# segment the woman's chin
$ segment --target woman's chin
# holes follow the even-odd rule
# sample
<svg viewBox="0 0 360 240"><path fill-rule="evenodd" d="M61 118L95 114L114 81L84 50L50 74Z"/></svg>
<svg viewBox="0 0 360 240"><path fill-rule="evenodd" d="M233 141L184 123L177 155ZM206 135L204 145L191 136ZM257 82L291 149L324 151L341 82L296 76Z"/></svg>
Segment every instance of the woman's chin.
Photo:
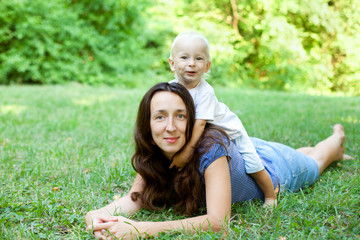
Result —
<svg viewBox="0 0 360 240"><path fill-rule="evenodd" d="M175 155L178 151L162 151L163 154L167 159L172 160Z"/></svg>

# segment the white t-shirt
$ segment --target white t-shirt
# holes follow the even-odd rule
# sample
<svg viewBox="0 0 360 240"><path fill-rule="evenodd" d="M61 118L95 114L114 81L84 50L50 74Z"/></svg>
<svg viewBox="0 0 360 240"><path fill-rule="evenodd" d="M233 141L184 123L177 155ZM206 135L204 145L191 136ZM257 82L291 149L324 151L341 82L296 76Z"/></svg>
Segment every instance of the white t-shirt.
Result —
<svg viewBox="0 0 360 240"><path fill-rule="evenodd" d="M235 114L223 103L219 102L211 85L207 83L203 78L195 88L189 90L194 102L196 110L196 119L201 119L220 127L229 135L230 139L234 141L243 157L245 162L246 172L249 173L254 173L264 169L264 167L241 121L236 114ZM178 83L178 79L174 79L169 83Z"/></svg>

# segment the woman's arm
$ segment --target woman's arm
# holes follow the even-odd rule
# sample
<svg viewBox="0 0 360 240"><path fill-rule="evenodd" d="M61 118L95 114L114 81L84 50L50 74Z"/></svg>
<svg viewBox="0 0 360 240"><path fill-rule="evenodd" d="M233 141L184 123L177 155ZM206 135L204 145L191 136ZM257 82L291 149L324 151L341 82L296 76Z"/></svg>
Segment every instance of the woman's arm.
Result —
<svg viewBox="0 0 360 240"><path fill-rule="evenodd" d="M105 218L108 218L115 215L120 214L127 214L136 213L142 207L142 203L140 197L134 202L131 198L131 192L137 192L141 193L144 188L144 183L142 177L138 174L137 174L133 184L128 194L121 198L116 200L110 204L102 208L88 212L85 219L87 226L91 226L93 224L99 223L103 223Z"/></svg>
<svg viewBox="0 0 360 240"><path fill-rule="evenodd" d="M145 236L151 236L156 235L161 232L166 232L177 229L192 232L199 230L208 231L210 228L214 231L226 230L226 226L231 216L231 189L230 176L228 164L226 157L224 156L216 160L206 169L204 174L206 189L206 200L207 214L201 216L172 221L156 222L134 222L130 220L121 219L117 222L111 222L94 224L94 230L98 230L107 229L110 233L119 238L125 237L125 239L138 237L138 235ZM108 233L104 232L102 236L104 239Z"/></svg>

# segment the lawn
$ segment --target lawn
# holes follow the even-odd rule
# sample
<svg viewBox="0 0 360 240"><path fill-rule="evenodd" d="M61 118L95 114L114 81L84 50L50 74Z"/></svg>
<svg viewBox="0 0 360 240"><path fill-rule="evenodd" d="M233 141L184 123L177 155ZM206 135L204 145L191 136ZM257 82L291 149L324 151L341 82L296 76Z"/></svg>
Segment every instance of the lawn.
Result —
<svg viewBox="0 0 360 240"><path fill-rule="evenodd" d="M142 96L147 89L125 89L113 87L91 87L76 85L66 86L16 86L0 87L0 239L92 239L92 235L85 231L84 215L90 210L98 208L113 200L114 196L121 195L128 190L135 175L130 163L133 147L132 133L138 105ZM302 238L317 239L360 238L360 97L319 96L268 91L219 88L216 91L219 99L227 104L242 120L249 135L284 143L295 148L312 145L331 134L333 124L342 123L347 134L346 152L357 159L335 163L326 171L314 185L295 194L279 195L279 207L272 212L261 209L261 202L240 203L233 205L232 218L229 233L229 238L270 239L297 239ZM160 239L176 238L181 239L220 239L220 234L209 232L198 232L194 235L180 231L159 235ZM133 217L137 219L152 220L177 219L181 217L170 208L156 213L143 210Z"/></svg>

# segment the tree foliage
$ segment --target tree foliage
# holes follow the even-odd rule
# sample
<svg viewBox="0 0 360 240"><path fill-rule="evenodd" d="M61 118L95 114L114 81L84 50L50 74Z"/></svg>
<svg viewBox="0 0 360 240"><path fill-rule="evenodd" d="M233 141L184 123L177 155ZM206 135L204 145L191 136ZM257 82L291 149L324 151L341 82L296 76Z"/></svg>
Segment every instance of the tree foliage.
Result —
<svg viewBox="0 0 360 240"><path fill-rule="evenodd" d="M137 86L146 82L150 84L171 78L167 60L172 39L181 31L192 30L200 31L210 39L213 61L210 81L214 84L286 90L312 90L326 92L343 92L356 95L360 94L360 2L356 0L286 0L196 0L163 1L159 0L54 0L50 1L30 0L1 0L0 8L0 83L60 83L72 81L93 84L101 83Z"/></svg>
<svg viewBox="0 0 360 240"><path fill-rule="evenodd" d="M0 4L0 53L0 82L5 84L12 83L62 83L72 81L94 84L99 83L113 84L125 73L132 71L136 68L141 71L142 67L140 62L132 61L136 56L143 54L141 50L146 42L138 36L143 30L143 18L140 13L146 5L146 1L139 1L135 3L131 1L103 0L54 0L50 1L34 0L3 0Z"/></svg>
<svg viewBox="0 0 360 240"><path fill-rule="evenodd" d="M183 25L177 28L181 31L195 24L194 29L203 32L209 37L213 47L212 81L227 85L238 84L263 88L271 88L287 90L300 89L313 89L325 91L340 91L352 94L360 94L360 32L359 1L353 0L330 1L324 0L306 0L302 1L294 0L247 0L243 1L229 0L207 1L195 1L187 0L177 4L175 12L177 17L176 22Z"/></svg>

